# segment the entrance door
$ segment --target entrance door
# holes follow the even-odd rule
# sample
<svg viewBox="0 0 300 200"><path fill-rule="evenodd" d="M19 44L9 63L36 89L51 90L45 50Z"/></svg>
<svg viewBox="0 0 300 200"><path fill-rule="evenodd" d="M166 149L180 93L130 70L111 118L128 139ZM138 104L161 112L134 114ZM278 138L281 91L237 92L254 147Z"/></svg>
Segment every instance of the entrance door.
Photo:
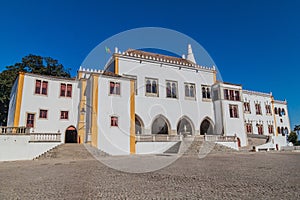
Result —
<svg viewBox="0 0 300 200"><path fill-rule="evenodd" d="M71 126L67 128L65 135L65 143L75 143L79 142L77 140L77 131L75 127L73 126Z"/></svg>

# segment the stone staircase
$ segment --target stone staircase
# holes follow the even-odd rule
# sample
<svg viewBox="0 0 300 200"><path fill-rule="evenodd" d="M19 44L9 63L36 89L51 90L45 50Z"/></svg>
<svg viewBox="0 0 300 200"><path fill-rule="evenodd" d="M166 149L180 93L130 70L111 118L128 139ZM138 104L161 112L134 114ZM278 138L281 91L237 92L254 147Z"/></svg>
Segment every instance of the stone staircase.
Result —
<svg viewBox="0 0 300 200"><path fill-rule="evenodd" d="M210 153L225 152L237 152L237 151L231 148L212 142L204 141L204 136L200 135L196 135L198 136L194 136L183 138L183 140L179 142L178 142L166 151L163 153L181 154L179 155L188 156L193 156L204 157L208 154Z"/></svg>
<svg viewBox="0 0 300 200"><path fill-rule="evenodd" d="M69 143L67 144L62 144L52 149L36 158L36 160L56 159L63 160L78 160L89 159L93 158L91 154L86 148L84 145L85 144L75 144ZM98 150L100 154L106 155L105 153Z"/></svg>

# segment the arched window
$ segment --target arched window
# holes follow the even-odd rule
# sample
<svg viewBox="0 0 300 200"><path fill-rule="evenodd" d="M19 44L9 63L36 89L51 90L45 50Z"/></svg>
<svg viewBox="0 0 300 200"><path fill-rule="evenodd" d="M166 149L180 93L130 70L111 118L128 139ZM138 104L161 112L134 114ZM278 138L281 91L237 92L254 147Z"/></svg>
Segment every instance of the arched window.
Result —
<svg viewBox="0 0 300 200"><path fill-rule="evenodd" d="M280 127L277 127L277 131L279 135L281 132L281 131Z"/></svg>
<svg viewBox="0 0 300 200"><path fill-rule="evenodd" d="M177 98L177 84L173 82L172 85L172 96L173 98Z"/></svg>
<svg viewBox="0 0 300 200"><path fill-rule="evenodd" d="M146 91L147 93L151 93L151 82L152 81L148 80L146 82Z"/></svg>
<svg viewBox="0 0 300 200"><path fill-rule="evenodd" d="M188 97L189 95L189 86L187 85L185 85L185 96Z"/></svg>
<svg viewBox="0 0 300 200"><path fill-rule="evenodd" d="M281 134L284 134L284 127L281 127Z"/></svg>
<svg viewBox="0 0 300 200"><path fill-rule="evenodd" d="M192 84L190 87L190 97L194 97L195 96L194 91L194 86Z"/></svg>
<svg viewBox="0 0 300 200"><path fill-rule="evenodd" d="M152 134L168 134L169 132L169 128L170 126L166 118L162 116L157 117L153 122L152 125Z"/></svg>
<svg viewBox="0 0 300 200"><path fill-rule="evenodd" d="M167 97L171 97L171 86L170 82L167 82L166 87Z"/></svg>
<svg viewBox="0 0 300 200"><path fill-rule="evenodd" d="M284 114L285 116L285 109L283 107L281 111L283 116Z"/></svg>
<svg viewBox="0 0 300 200"><path fill-rule="evenodd" d="M278 112L279 116L283 116L281 114L281 108L278 108Z"/></svg>
<svg viewBox="0 0 300 200"><path fill-rule="evenodd" d="M278 114L277 109L277 107L275 107L274 110L275 114Z"/></svg>
<svg viewBox="0 0 300 200"><path fill-rule="evenodd" d="M207 92L206 90L207 95L206 95L209 100L211 98L210 89L208 88L206 88Z"/></svg>
<svg viewBox="0 0 300 200"><path fill-rule="evenodd" d="M157 93L157 85L155 80L153 80L152 83L152 93Z"/></svg>
<svg viewBox="0 0 300 200"><path fill-rule="evenodd" d="M207 98L205 87L202 87L202 96L203 98Z"/></svg>

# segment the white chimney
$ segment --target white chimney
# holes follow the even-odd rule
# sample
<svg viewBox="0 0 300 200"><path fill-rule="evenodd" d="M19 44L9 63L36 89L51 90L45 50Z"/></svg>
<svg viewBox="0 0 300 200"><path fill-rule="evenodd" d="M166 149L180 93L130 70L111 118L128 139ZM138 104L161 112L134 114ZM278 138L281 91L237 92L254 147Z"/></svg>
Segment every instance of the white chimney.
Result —
<svg viewBox="0 0 300 200"><path fill-rule="evenodd" d="M191 44L188 44L188 49L187 60L188 60L196 64L196 63L192 50Z"/></svg>

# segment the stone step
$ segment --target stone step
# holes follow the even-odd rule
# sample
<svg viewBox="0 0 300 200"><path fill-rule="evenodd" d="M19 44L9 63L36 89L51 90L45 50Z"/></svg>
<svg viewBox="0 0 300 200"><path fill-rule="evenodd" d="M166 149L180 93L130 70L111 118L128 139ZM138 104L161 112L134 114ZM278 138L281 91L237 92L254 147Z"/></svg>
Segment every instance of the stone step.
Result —
<svg viewBox="0 0 300 200"><path fill-rule="evenodd" d="M37 160L54 159L63 159L61 160L69 159L73 160L84 159L88 159L92 158L92 156L83 144L61 144L55 148L43 154L37 158L36 157Z"/></svg>

